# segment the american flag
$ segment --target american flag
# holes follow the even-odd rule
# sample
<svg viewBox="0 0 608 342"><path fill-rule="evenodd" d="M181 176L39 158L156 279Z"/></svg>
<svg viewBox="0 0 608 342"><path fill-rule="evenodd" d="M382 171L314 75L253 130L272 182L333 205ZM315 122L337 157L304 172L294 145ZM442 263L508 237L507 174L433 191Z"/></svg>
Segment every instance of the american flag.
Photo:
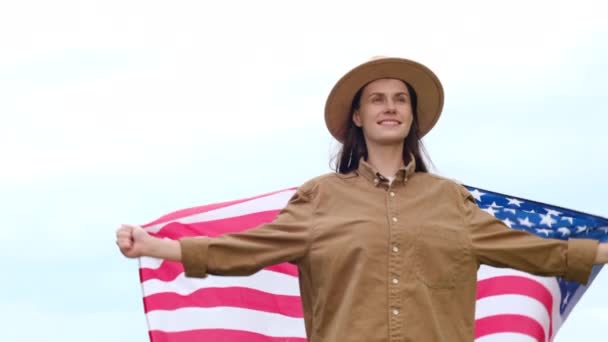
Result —
<svg viewBox="0 0 608 342"><path fill-rule="evenodd" d="M187 342L195 341L306 342L306 337L300 300L296 266L287 263L268 267L251 276L243 277L229 277L209 276L203 279L185 278L181 264L142 256L139 270L143 293L144 308L148 324L151 342ZM551 341L587 287L555 277L538 277L520 271L482 266L478 273L475 331L476 342L540 342ZM166 215L144 226L147 231L157 237L173 239L189 236L213 236L249 229L273 220L296 190L292 188L250 198L186 209ZM591 238L603 241L608 240L608 219L532 201L467 186L480 208L503 221L509 227L528 231L546 238ZM595 266L590 282L600 270L602 266Z"/></svg>

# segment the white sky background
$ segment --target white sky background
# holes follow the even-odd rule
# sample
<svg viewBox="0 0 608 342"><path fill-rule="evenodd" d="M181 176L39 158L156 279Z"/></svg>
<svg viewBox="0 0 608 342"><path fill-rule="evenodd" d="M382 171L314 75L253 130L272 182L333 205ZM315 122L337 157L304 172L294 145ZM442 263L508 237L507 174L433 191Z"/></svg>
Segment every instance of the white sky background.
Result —
<svg viewBox="0 0 608 342"><path fill-rule="evenodd" d="M435 70L445 85L446 103L442 119L424 141L440 174L477 186L608 217L607 189L608 155L606 85L608 74L608 28L603 1L444 1L291 2L285 1L160 2L156 1L15 1L0 4L0 213L1 227L0 341L148 341L135 262L120 258L114 244L114 231L121 222L144 223L175 209L248 196L293 186L328 170L328 159L336 147L323 125L323 101L336 80L350 68L378 54L417 59ZM603 272L575 309L555 341L601 341L608 316L608 276Z"/></svg>

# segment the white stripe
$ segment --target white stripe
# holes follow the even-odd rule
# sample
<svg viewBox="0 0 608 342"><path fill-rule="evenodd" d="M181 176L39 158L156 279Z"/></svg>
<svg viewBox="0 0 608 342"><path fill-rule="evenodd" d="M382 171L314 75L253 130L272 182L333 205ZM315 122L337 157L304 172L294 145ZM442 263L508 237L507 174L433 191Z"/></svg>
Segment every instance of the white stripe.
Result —
<svg viewBox="0 0 608 342"><path fill-rule="evenodd" d="M522 295L499 295L495 296L487 297L477 300L476 305L475 320L491 316L509 314L522 315L535 320L542 326L546 336L549 336L550 319L549 314L542 303L530 297Z"/></svg>
<svg viewBox="0 0 608 342"><path fill-rule="evenodd" d="M525 277L531 279L539 280L544 279L551 281L555 281L554 277L544 277L532 275L528 273L521 271L508 268L499 268L483 265L478 269L478 280L483 280L491 277L500 276L520 276Z"/></svg>
<svg viewBox="0 0 608 342"><path fill-rule="evenodd" d="M529 279L534 280L543 285L552 294L552 304L553 310L552 314L553 320L553 336L557 332L558 328L562 325L563 321L559 310L561 302L561 293L558 282L555 277L544 277L532 275L528 273L517 270L506 268L498 268L482 265L478 271L478 281L484 280L490 278L500 276L517 276Z"/></svg>
<svg viewBox="0 0 608 342"><path fill-rule="evenodd" d="M164 260L162 259L150 257L145 257L145 256L139 258L140 264L140 268L143 268L156 269L160 268Z"/></svg>
<svg viewBox="0 0 608 342"><path fill-rule="evenodd" d="M484 336L475 340L475 342L539 342L535 339L528 335L519 333L498 333Z"/></svg>
<svg viewBox="0 0 608 342"><path fill-rule="evenodd" d="M170 222L191 223L203 222L222 219L256 213L266 211L283 209L295 192L295 190L287 190L278 193L244 202L217 209L205 212L184 217L171 221L164 222L147 227L146 228L147 232L156 233L165 225Z"/></svg>
<svg viewBox="0 0 608 342"><path fill-rule="evenodd" d="M204 288L246 287L273 294L281 295L300 296L298 278L290 275L266 270L261 270L253 275L244 277L228 276L216 276L210 275L205 278L187 278L182 272L175 280L166 282L156 279L151 279L142 283L144 296L147 296L159 293L173 292L182 295L188 295L199 289Z"/></svg>
<svg viewBox="0 0 608 342"><path fill-rule="evenodd" d="M295 337L306 338L304 323L303 319L284 316L279 314L239 308L225 307L220 308L184 308L172 311L159 310L150 312L147 314L150 330L160 330L166 332L176 332L201 329L226 329L247 331L275 337Z"/></svg>

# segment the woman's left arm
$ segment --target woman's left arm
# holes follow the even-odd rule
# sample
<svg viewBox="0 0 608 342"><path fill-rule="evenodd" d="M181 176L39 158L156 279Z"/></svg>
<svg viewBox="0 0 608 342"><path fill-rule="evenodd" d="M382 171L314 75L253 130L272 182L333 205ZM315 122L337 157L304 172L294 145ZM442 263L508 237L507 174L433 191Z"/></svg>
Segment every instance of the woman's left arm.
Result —
<svg viewBox="0 0 608 342"><path fill-rule="evenodd" d="M608 263L608 244L600 244L598 240L573 238L566 240L541 237L528 232L507 227L503 222L482 210L477 206L473 197L463 188L463 201L464 223L470 234L471 250L478 263L496 267L506 267L541 276L561 276L568 280L587 285L594 263Z"/></svg>

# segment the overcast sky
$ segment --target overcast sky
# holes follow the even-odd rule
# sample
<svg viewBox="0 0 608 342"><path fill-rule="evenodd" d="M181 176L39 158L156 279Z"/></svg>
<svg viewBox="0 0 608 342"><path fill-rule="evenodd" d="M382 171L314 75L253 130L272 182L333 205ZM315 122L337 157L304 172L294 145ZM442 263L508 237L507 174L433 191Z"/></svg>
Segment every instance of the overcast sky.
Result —
<svg viewBox="0 0 608 342"><path fill-rule="evenodd" d="M410 57L431 67L443 82L447 99L441 120L424 141L439 174L471 185L608 217L608 157L606 80L608 76L608 23L603 1L335 1L58 1L15 1L0 4L0 214L2 223L0 266L4 273L0 282L0 341L148 341L136 261L121 258L114 244L114 231L120 223L144 223L179 208L246 197L297 185L329 170L329 161L337 146L324 127L323 108L328 91L344 72L375 55ZM603 272L583 297L555 341L600 341L608 318L608 275Z"/></svg>

